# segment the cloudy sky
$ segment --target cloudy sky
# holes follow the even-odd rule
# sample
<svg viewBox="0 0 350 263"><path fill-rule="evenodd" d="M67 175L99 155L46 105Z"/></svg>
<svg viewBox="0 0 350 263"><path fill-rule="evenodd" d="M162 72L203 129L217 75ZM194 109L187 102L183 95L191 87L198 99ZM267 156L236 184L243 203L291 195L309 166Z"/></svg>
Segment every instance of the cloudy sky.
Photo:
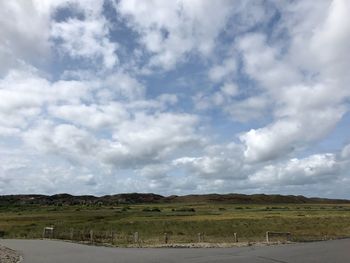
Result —
<svg viewBox="0 0 350 263"><path fill-rule="evenodd" d="M110 194L124 192L154 192L162 195L217 192L302 194L309 196L350 198L350 15L350 0L261 1L161 0L57 0L53 1L31 0L0 1L0 194L35 193Z"/></svg>

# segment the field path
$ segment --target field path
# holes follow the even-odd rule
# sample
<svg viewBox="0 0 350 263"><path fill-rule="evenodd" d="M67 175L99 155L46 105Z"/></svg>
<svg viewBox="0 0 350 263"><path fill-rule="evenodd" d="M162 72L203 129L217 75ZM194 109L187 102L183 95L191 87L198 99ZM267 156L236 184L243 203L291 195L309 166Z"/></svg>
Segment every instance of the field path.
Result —
<svg viewBox="0 0 350 263"><path fill-rule="evenodd" d="M167 248L156 249L150 248L113 248L90 246L58 241L40 240L0 240L0 245L6 246L12 249L20 251L24 258L23 263L132 263L142 262L147 263L185 262L194 263L214 262L227 263L253 262L266 263L270 262L295 263L324 263L335 263L350 262L350 239L339 240L274 246L260 247L220 248L213 248L207 249L197 248L193 249Z"/></svg>

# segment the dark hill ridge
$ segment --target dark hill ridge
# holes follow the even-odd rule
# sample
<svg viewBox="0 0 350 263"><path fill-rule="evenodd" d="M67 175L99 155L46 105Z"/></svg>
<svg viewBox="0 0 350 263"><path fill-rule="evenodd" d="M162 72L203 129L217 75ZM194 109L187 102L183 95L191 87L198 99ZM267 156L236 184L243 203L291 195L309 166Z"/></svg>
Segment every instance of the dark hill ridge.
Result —
<svg viewBox="0 0 350 263"><path fill-rule="evenodd" d="M249 204L263 204L286 203L294 203L298 204L307 203L350 203L350 200L340 199L314 198L316 197L309 198L301 195L296 196L292 195L278 195L256 194L249 195L241 194L209 194L205 195L192 195L178 196L171 198L171 202L211 202L215 203L220 202L226 203ZM171 197L165 198L167 199Z"/></svg>
<svg viewBox="0 0 350 263"><path fill-rule="evenodd" d="M151 193L126 193L124 194L108 195L97 197L90 195L75 196L68 194L58 194L50 196L44 195L6 195L0 196L0 205L28 205L32 204L41 205L79 205L86 204L107 205L130 204L153 203L202 203L206 202L219 203L252 204L275 204L290 203L297 204L310 203L315 203L319 204L324 203L343 203L341 204L350 203L350 200L338 199L314 198L309 198L299 195L300 196L288 195L277 195L255 194L251 195L239 194L216 194L194 195L177 196L175 195L167 197Z"/></svg>

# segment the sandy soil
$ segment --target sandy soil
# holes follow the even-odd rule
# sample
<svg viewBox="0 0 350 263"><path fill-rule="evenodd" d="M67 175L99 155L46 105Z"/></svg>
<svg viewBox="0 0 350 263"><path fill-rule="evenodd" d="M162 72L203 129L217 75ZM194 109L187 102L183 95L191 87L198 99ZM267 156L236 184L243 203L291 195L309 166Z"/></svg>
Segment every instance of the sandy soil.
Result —
<svg viewBox="0 0 350 263"><path fill-rule="evenodd" d="M3 246L0 246L0 263L16 263L20 261L20 257L18 253L15 251L10 249Z"/></svg>
<svg viewBox="0 0 350 263"><path fill-rule="evenodd" d="M247 242L225 243L208 243L204 242L200 243L180 243L158 244L141 244L137 245L137 244L128 245L127 247L132 248L142 247L143 248L226 248L243 247L247 247L252 246L256 247L265 246L269 246L285 244L291 244L294 242L289 242L285 241L287 242L272 242L268 243L264 242Z"/></svg>

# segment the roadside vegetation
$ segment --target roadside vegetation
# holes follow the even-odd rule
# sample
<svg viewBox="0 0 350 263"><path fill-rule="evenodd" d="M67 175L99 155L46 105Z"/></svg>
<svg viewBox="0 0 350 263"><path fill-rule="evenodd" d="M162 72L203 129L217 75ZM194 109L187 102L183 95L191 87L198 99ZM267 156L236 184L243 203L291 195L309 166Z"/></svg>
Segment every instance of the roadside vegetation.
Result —
<svg viewBox="0 0 350 263"><path fill-rule="evenodd" d="M137 232L137 242L141 244L160 244L165 242L165 232L168 243L185 243L198 242L198 233L201 233L201 242L224 243L231 243L236 232L239 242L256 242L265 241L265 231L291 232L293 241L308 241L350 237L350 204L297 204L249 205L204 203L196 204L153 204L108 206L98 205L53 205L49 206L25 205L0 206L0 236L7 238L42 238L44 227L55 226L54 238L89 242L92 229L95 243L109 243L115 245L126 245L135 243L135 232Z"/></svg>

